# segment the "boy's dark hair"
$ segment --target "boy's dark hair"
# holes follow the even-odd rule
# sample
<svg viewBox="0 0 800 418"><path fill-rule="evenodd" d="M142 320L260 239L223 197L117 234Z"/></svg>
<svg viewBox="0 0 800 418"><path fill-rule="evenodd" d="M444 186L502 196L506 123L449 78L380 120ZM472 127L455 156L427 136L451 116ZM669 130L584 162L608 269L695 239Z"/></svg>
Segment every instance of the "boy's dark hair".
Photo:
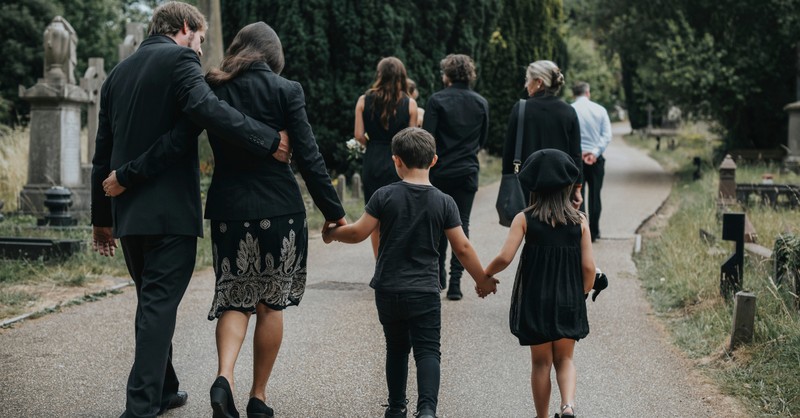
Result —
<svg viewBox="0 0 800 418"><path fill-rule="evenodd" d="M194 6L189 4L177 1L170 1L156 8L150 23L148 35L174 35L180 31L185 23L191 31L198 31L208 27L206 20L202 13Z"/></svg>
<svg viewBox="0 0 800 418"><path fill-rule="evenodd" d="M391 144L392 154L400 158L406 166L410 168L425 169L429 168L433 160L436 153L436 145L433 136L422 128L410 127L402 130L393 137Z"/></svg>

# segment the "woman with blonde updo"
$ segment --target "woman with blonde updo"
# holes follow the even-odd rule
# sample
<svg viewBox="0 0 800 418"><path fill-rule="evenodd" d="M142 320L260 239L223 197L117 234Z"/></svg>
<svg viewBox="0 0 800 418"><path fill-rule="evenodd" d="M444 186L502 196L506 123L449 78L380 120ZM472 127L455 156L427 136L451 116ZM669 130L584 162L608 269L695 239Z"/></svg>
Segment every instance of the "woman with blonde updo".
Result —
<svg viewBox="0 0 800 418"><path fill-rule="evenodd" d="M581 173L576 183L582 185L582 163L579 120L573 107L562 100L557 94L565 82L563 74L554 62L547 60L540 60L527 65L525 87L529 97L526 101L524 112L522 153L520 159L523 163L533 152L547 148L559 149L571 156ZM509 120L503 155L502 174L514 173L514 157L519 105L519 101L513 107Z"/></svg>

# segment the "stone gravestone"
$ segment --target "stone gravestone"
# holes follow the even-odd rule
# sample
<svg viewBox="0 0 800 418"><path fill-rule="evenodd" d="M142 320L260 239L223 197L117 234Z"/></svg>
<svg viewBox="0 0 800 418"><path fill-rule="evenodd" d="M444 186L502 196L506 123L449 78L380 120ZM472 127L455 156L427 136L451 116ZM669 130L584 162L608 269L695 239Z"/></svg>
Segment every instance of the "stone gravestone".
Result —
<svg viewBox="0 0 800 418"><path fill-rule="evenodd" d="M787 155L784 161L784 167L788 170L790 170L800 174L800 41L797 45L796 76L796 97L798 101L785 105L784 110L788 113L789 119L789 123L787 143Z"/></svg>
<svg viewBox="0 0 800 418"><path fill-rule="evenodd" d="M85 184L89 184L91 175L91 160L94 156L96 136L98 127L100 100L100 91L103 83L107 76L104 67L104 62L103 58L89 58L89 65L83 77L80 82L81 87L88 93L89 101L87 111L87 128L88 132L87 153L89 159L88 163L82 166L82 174Z"/></svg>
<svg viewBox="0 0 800 418"><path fill-rule="evenodd" d="M74 202L73 207L76 213L87 212L89 208L89 191L82 179L80 139L81 121L81 107L90 100L87 92L75 84L74 68L77 60L76 49L78 39L74 29L63 17L57 15L44 31L44 75L32 88L19 87L19 96L31 104L29 167L27 183L20 193L19 207L21 212L38 216L45 214L44 192L52 186L64 186L72 189Z"/></svg>
<svg viewBox="0 0 800 418"><path fill-rule="evenodd" d="M145 25L141 23L126 23L126 34L124 40L118 47L119 61L123 60L134 53L144 39Z"/></svg>

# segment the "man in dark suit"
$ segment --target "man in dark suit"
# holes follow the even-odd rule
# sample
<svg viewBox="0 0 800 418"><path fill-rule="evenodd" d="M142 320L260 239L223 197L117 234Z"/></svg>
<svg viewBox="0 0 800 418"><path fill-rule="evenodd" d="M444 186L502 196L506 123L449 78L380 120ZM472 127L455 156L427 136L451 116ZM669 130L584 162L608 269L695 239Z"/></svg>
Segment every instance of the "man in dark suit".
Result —
<svg viewBox="0 0 800 418"><path fill-rule="evenodd" d="M168 409L184 405L188 395L179 389L179 382L172 365L172 339L175 327L177 309L191 277L195 261L197 237L202 235L202 226L197 145L195 140L191 150L172 161L161 177L111 200L101 184L114 169L143 153L161 136L170 132L182 116L212 133L257 155L272 156L285 163L288 159L288 140L273 129L242 114L217 98L203 79L199 58L207 24L202 14L193 6L178 2L169 2L155 9L148 36L136 52L112 70L102 88L100 114L92 174L92 217L94 249L105 256L113 256L116 248L114 237L120 237L128 270L136 285L137 307L135 318L135 359L128 379L125 417L155 417ZM118 178L120 184L125 185L125 178Z"/></svg>

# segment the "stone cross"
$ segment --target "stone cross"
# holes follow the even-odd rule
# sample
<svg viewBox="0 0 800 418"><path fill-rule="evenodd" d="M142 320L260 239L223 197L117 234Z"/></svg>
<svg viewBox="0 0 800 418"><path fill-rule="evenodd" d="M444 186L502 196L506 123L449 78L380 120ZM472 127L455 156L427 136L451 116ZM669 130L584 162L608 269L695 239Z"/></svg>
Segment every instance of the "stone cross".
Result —
<svg viewBox="0 0 800 418"><path fill-rule="evenodd" d="M104 58L89 58L89 64L80 84L83 89L87 91L89 98L87 113L88 143L88 155L90 159L94 156L95 142L98 126L100 91L101 87L107 76L104 67Z"/></svg>
<svg viewBox="0 0 800 418"><path fill-rule="evenodd" d="M119 60L121 61L134 53L144 39L145 25L140 23L126 23L126 34L124 40L118 47Z"/></svg>

